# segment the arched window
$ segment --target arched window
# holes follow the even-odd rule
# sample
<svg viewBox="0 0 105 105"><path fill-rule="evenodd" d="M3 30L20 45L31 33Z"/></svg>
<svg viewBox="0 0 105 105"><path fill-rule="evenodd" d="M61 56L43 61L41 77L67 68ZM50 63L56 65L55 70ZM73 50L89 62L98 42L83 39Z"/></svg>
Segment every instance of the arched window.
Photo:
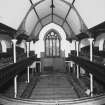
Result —
<svg viewBox="0 0 105 105"><path fill-rule="evenodd" d="M5 40L1 40L2 49L2 53L3 51L4 53L8 51L7 50L6 41Z"/></svg>
<svg viewBox="0 0 105 105"><path fill-rule="evenodd" d="M60 57L60 49L61 43L61 39L57 33L52 31L50 32L46 35L44 41L45 39L45 56L48 57Z"/></svg>

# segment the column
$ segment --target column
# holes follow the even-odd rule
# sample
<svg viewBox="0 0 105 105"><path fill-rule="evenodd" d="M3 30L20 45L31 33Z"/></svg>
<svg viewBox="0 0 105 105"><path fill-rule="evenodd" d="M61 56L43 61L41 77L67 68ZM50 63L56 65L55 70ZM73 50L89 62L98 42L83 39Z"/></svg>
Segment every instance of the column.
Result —
<svg viewBox="0 0 105 105"><path fill-rule="evenodd" d="M16 44L17 40L16 39L12 39L13 47L13 60L15 64L16 62ZM14 78L14 98L18 97L17 96L17 76L18 78L17 74Z"/></svg>
<svg viewBox="0 0 105 105"><path fill-rule="evenodd" d="M73 64L71 60L69 63L69 72L71 72L72 74L73 70ZM70 53L69 57L71 56L71 52L72 48L71 50L72 46L72 41L70 41Z"/></svg>
<svg viewBox="0 0 105 105"><path fill-rule="evenodd" d="M92 63L93 59L93 40L95 39L92 38L87 39L89 40L90 44L90 60Z"/></svg>
<svg viewBox="0 0 105 105"><path fill-rule="evenodd" d="M76 52L78 58L79 54L79 41L76 41L76 50L77 54ZM77 63L77 77L79 80L79 65Z"/></svg>
<svg viewBox="0 0 105 105"><path fill-rule="evenodd" d="M17 40L16 39L12 39L13 47L13 60L15 64L16 62L16 44Z"/></svg>
<svg viewBox="0 0 105 105"><path fill-rule="evenodd" d="M27 48L27 58L29 58L29 54L30 48L29 50L30 46L30 42L26 42ZM27 83L31 82L30 81L30 76L29 69L29 65L27 68Z"/></svg>
<svg viewBox="0 0 105 105"><path fill-rule="evenodd" d="M76 73L76 64L77 63L73 62L73 72ZM76 46L77 48L76 44L76 40L73 40L75 47L75 53L76 51ZM73 56L76 56L74 52Z"/></svg>
<svg viewBox="0 0 105 105"><path fill-rule="evenodd" d="M30 48L29 50L30 46L30 42L26 42L27 50L26 48L27 54L27 58L29 58L29 54Z"/></svg>
<svg viewBox="0 0 105 105"><path fill-rule="evenodd" d="M90 60L92 63L93 59L93 40L95 39L92 38L87 39L89 40L90 44ZM90 93L91 91L90 95L93 96L93 76L90 72Z"/></svg>

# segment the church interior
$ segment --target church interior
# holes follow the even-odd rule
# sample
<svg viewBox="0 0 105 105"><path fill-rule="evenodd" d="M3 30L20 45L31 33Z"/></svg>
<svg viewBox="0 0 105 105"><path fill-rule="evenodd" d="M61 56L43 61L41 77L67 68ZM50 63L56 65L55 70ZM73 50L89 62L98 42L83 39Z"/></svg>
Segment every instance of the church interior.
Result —
<svg viewBox="0 0 105 105"><path fill-rule="evenodd" d="M105 0L1 0L0 3L0 105L105 105Z"/></svg>

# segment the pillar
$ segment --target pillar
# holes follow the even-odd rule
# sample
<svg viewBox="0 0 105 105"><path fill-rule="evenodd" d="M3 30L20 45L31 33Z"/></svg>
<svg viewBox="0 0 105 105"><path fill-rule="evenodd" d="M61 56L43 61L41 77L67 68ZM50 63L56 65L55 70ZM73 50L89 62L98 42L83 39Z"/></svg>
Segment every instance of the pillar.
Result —
<svg viewBox="0 0 105 105"><path fill-rule="evenodd" d="M79 56L79 41L76 41L76 46L77 56Z"/></svg>
<svg viewBox="0 0 105 105"><path fill-rule="evenodd" d="M13 60L15 64L16 62L16 44L17 40L16 39L12 39L13 47ZM18 97L17 96L17 76L18 78L17 74L14 78L14 98Z"/></svg>
<svg viewBox="0 0 105 105"><path fill-rule="evenodd" d="M29 58L30 46L30 42L26 42L27 48L26 52L27 50L27 58ZM29 69L30 69L28 65L27 70L27 83L31 82L30 81L30 74L29 71L30 73Z"/></svg>
<svg viewBox="0 0 105 105"><path fill-rule="evenodd" d="M90 44L90 60L92 63L93 59L93 40L95 39L92 38L87 39L89 40Z"/></svg>
<svg viewBox="0 0 105 105"><path fill-rule="evenodd" d="M79 41L76 41L76 46L77 58L79 55ZM77 63L77 78L79 78L79 65Z"/></svg>
<svg viewBox="0 0 105 105"><path fill-rule="evenodd" d="M89 40L90 44L90 60L92 63L93 59L93 40L95 39L92 38L87 39ZM90 72L90 93L91 91L90 95L93 96L93 76Z"/></svg>
<svg viewBox="0 0 105 105"><path fill-rule="evenodd" d="M16 39L12 39L13 47L13 58L15 64L16 62L16 44L17 40Z"/></svg>
<svg viewBox="0 0 105 105"><path fill-rule="evenodd" d="M26 42L27 50L26 48L27 54L27 58L29 58L30 46L30 42Z"/></svg>
<svg viewBox="0 0 105 105"><path fill-rule="evenodd" d="M70 64L73 65L73 73L76 73L76 64L77 63L73 62ZM72 40L72 41L74 45L74 49L72 49L76 51L75 52L77 52L76 44L76 40ZM73 57L74 56L76 56L74 52Z"/></svg>
<svg viewBox="0 0 105 105"><path fill-rule="evenodd" d="M17 98L17 79L18 75L17 74L14 78L14 98Z"/></svg>

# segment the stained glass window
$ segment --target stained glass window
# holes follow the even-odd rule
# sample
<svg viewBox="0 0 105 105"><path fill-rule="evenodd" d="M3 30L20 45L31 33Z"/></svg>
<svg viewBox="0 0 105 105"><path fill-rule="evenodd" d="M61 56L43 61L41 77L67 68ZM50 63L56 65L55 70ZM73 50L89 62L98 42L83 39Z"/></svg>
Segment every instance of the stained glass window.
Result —
<svg viewBox="0 0 105 105"><path fill-rule="evenodd" d="M45 53L46 57L59 57L60 55L60 39L59 35L53 32L50 32L47 36L46 34L45 41Z"/></svg>

